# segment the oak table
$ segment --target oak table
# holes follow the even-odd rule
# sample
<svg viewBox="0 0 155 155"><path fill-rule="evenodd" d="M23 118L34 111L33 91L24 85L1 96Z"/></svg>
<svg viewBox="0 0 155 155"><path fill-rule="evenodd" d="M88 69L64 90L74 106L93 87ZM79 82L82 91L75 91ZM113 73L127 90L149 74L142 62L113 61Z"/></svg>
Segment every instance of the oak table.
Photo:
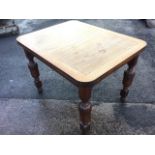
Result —
<svg viewBox="0 0 155 155"><path fill-rule="evenodd" d="M92 107L89 100L91 96L91 92L94 85L123 65L128 64L128 69L124 73L123 84L123 88L120 93L122 102L125 102L125 99L128 94L129 90L128 89L132 82L135 75L135 68L139 54L142 52L146 45L145 41L122 34L101 28L78 21L72 20L64 23L49 27L44 29L20 36L17 38L17 42L23 47L25 54L29 61L28 66L30 70L31 74L34 79L35 84L40 94L42 91L42 83L39 77L39 73L38 66L36 62L34 62L34 57L36 57L60 74L77 86L79 90L79 96L82 102L79 104L80 122L80 127L83 134L87 134L90 129L91 115L91 111Z"/></svg>

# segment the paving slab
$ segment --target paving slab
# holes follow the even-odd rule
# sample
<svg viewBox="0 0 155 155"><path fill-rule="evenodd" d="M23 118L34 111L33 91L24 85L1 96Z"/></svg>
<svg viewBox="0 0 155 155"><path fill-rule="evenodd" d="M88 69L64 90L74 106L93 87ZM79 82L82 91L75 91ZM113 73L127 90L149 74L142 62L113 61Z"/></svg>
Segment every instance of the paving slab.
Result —
<svg viewBox="0 0 155 155"><path fill-rule="evenodd" d="M0 134L7 135L80 135L79 123L78 104L79 101L60 100L48 99L0 99ZM155 134L155 104L135 103L127 103L124 105L117 103L93 102L92 115L92 125L90 134L99 135L133 135L142 134L144 135Z"/></svg>

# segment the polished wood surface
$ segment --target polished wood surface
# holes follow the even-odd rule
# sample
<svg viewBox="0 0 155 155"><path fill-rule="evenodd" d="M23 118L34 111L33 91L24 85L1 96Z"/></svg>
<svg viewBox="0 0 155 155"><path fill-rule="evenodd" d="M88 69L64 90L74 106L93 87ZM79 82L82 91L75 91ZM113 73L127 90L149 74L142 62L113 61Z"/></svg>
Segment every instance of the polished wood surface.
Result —
<svg viewBox="0 0 155 155"><path fill-rule="evenodd" d="M47 28L18 37L17 40L20 44L32 51L38 56L57 68L73 79L79 82L87 83L88 82L92 82L105 74L111 70L115 67L134 55L146 46L146 42L142 40L131 37L94 26L77 21L68 21L68 22Z"/></svg>

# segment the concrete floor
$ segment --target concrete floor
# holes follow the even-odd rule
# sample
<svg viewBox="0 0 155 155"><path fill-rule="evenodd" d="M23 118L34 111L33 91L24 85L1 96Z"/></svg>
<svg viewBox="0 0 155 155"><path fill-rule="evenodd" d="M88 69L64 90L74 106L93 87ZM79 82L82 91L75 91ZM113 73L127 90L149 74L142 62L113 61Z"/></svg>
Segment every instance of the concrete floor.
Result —
<svg viewBox="0 0 155 155"><path fill-rule="evenodd" d="M33 81L27 68L27 60L26 60L22 50L16 43L16 36L0 38L0 134L79 134L77 102L73 102L78 99L77 88L69 82L46 66L41 61L35 60L38 62L43 83L44 93L39 96L33 83ZM155 134L155 113L154 109L155 97L155 52L155 29L150 29L146 27L144 21L140 20L81 20L94 25L137 37L145 40L149 43L144 53L141 54L137 67L137 73L128 97L128 103L125 107L119 106L119 92L122 87L121 82L125 66L121 68L113 74L94 87L94 89L91 100L95 101L93 104L92 134ZM20 29L21 34L29 32L66 21L64 20L15 20Z"/></svg>

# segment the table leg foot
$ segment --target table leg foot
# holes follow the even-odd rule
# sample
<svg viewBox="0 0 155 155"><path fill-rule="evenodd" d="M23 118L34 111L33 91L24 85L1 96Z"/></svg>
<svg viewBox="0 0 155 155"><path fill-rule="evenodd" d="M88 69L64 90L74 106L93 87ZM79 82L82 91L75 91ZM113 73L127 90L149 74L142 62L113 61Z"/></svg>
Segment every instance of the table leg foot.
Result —
<svg viewBox="0 0 155 155"><path fill-rule="evenodd" d="M123 88L120 92L120 97L121 95L120 100L123 104L124 103L126 102L126 98L129 92L129 88L131 85L135 76L135 67L137 63L138 57L138 56L136 57L129 62L128 64L128 68L124 73L123 82L122 80Z"/></svg>
<svg viewBox="0 0 155 155"><path fill-rule="evenodd" d="M37 89L39 94L41 94L43 91L42 87L42 83L39 77L40 75L38 67L38 65L35 61L34 63L34 56L25 50L25 54L28 60L29 60L28 65L28 67L30 71L31 75L34 79L34 83Z"/></svg>
<svg viewBox="0 0 155 155"><path fill-rule="evenodd" d="M84 135L88 135L90 132L90 124L85 125L80 123L81 134Z"/></svg>
<svg viewBox="0 0 155 155"><path fill-rule="evenodd" d="M89 101L89 100L91 96L91 88L87 87L80 87L79 90L79 96L81 100L80 104L79 105L80 121L80 127L82 134L88 134L90 130L91 118L91 113L92 107L90 102Z"/></svg>

